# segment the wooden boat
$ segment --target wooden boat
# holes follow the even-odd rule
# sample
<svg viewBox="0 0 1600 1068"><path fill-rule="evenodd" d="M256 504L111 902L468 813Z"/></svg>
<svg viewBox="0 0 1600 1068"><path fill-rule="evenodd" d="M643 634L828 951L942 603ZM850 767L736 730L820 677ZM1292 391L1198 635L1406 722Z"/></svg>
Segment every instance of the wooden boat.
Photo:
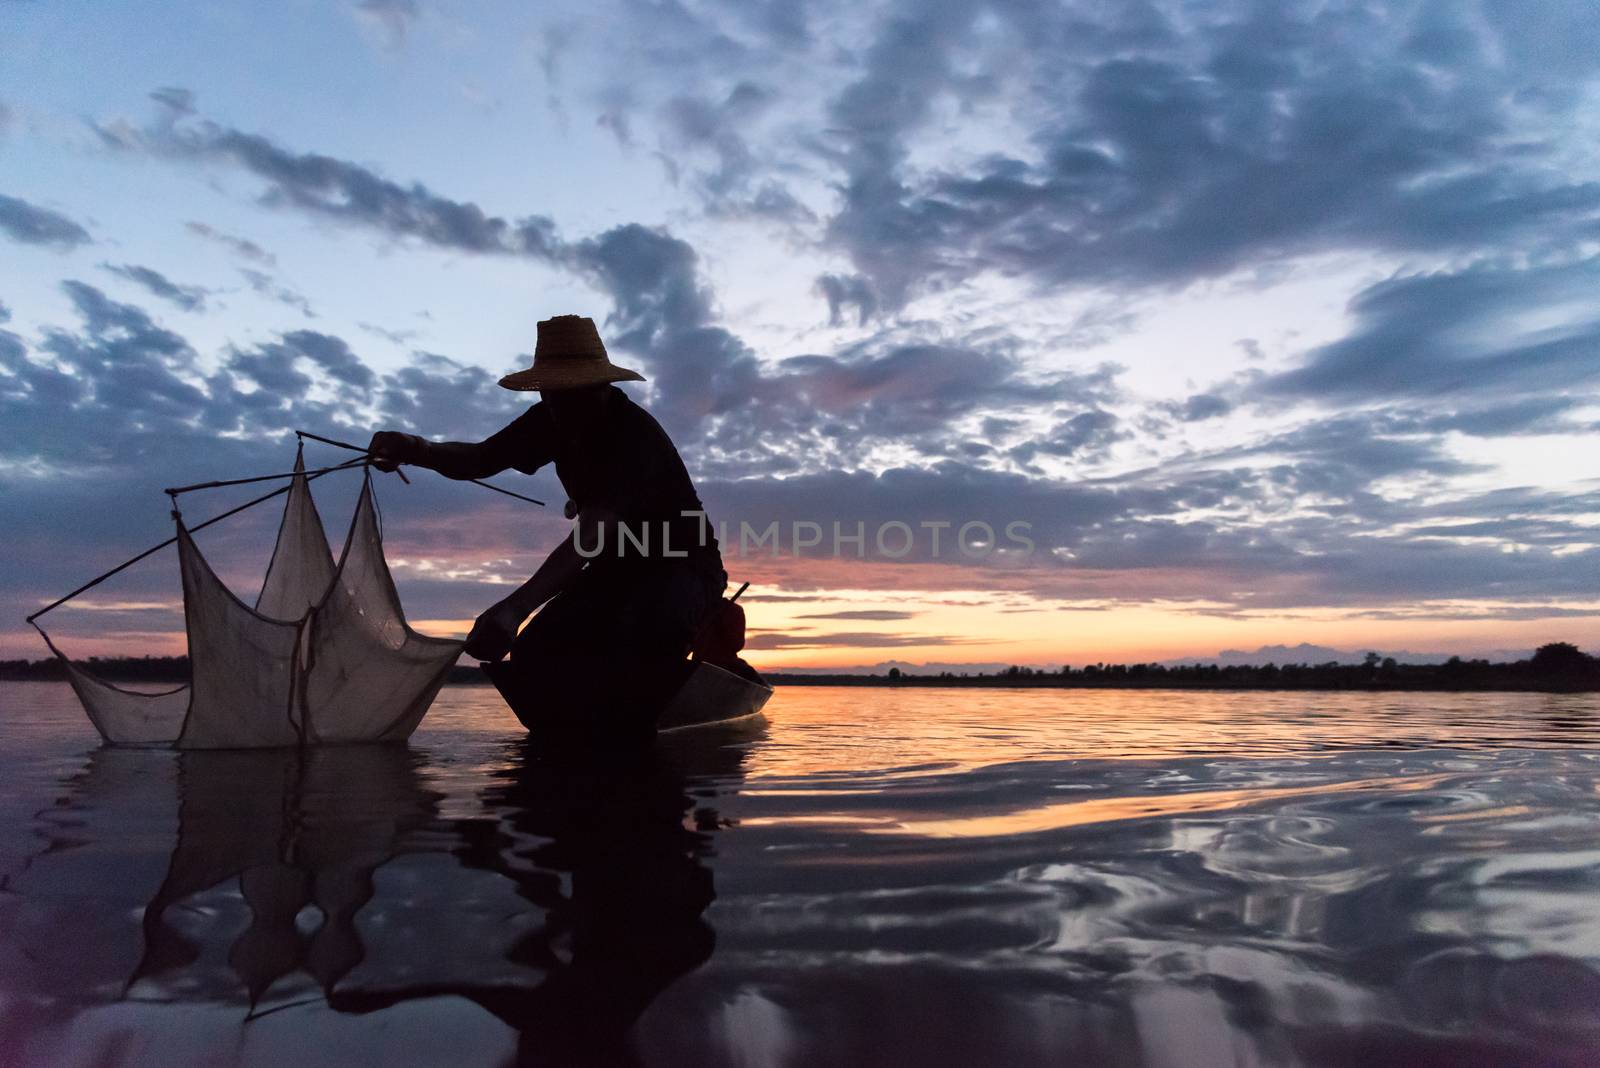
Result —
<svg viewBox="0 0 1600 1068"><path fill-rule="evenodd" d="M653 718L656 733L677 732L696 728L757 726L765 720L762 710L774 691L762 680L748 678L703 661L686 662L687 678ZM547 685L531 687L513 671L507 661L480 665L522 724L533 732L570 729L561 719L562 713L583 705L583 695Z"/></svg>
<svg viewBox="0 0 1600 1068"><path fill-rule="evenodd" d="M762 680L748 678L703 661L697 661L689 677L661 712L656 721L657 732L676 731L705 726L753 725L764 720L763 709L774 690Z"/></svg>

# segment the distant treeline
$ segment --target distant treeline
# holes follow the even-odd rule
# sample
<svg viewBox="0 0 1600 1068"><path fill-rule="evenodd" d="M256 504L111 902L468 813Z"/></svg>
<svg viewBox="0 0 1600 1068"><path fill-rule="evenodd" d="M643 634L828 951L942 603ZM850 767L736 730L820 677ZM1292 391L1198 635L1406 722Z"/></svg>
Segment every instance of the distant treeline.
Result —
<svg viewBox="0 0 1600 1068"><path fill-rule="evenodd" d="M1452 658L1440 664L1404 664L1370 653L1362 664L1325 663L1247 666L1231 665L1092 664L1082 668L1040 669L1018 666L997 673L911 675L892 668L887 674L849 675L765 673L772 684L858 686L929 687L1227 689L1529 691L1572 692L1600 690L1600 660L1565 642L1541 646L1531 659L1508 663Z"/></svg>
<svg viewBox="0 0 1600 1068"><path fill-rule="evenodd" d="M892 668L887 674L808 674L766 673L765 678L774 685L937 687L1390 690L1519 691L1574 692L1600 690L1600 659L1586 654L1571 643L1544 644L1530 659L1503 664L1454 657L1440 664L1404 664L1370 653L1363 664L1324 663L1249 666L1132 664L1098 664L1054 670L1016 666L994 673L911 675ZM93 674L112 681L162 683L188 680L188 657L145 657L141 658L92 658L82 663ZM63 680L66 674L59 660L0 660L0 680ZM488 682L475 665L454 666L446 680L452 684Z"/></svg>
<svg viewBox="0 0 1600 1068"><path fill-rule="evenodd" d="M190 679L189 661L186 656L169 657L109 658L94 657L76 662L99 678L115 682L148 683L183 683ZM65 681L66 673L60 659L51 658L37 661L17 660L0 660L0 680ZM446 680L451 683L475 683L488 681L476 665L454 666Z"/></svg>
<svg viewBox="0 0 1600 1068"><path fill-rule="evenodd" d="M143 683L187 682L190 676L188 657L147 657L134 658L106 658L94 657L76 662L96 676L109 681ZM18 660L0 660L0 680L66 680L65 668L59 659L50 658L36 661Z"/></svg>

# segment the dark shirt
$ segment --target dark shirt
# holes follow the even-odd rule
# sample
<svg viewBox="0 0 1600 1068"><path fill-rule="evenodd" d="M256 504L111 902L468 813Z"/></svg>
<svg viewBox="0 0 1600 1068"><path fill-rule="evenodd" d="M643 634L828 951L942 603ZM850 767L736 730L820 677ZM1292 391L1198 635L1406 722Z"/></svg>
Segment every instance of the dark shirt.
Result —
<svg viewBox="0 0 1600 1068"><path fill-rule="evenodd" d="M557 432L548 407L539 402L479 446L482 456L500 469L511 468L530 474L551 461L566 493L579 510L596 506L612 511L640 542L648 537L646 554L624 539L622 554L610 540L594 561L632 560L672 564L686 563L713 577L721 572L722 564L716 538L685 467L673 443L654 418L613 385L603 419L576 440ZM596 547L583 545L587 553Z"/></svg>

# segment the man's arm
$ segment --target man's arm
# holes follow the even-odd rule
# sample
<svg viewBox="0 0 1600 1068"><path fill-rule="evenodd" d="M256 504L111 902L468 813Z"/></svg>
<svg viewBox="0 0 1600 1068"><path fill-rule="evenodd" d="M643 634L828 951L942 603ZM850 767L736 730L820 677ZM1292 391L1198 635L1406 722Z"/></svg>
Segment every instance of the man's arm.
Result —
<svg viewBox="0 0 1600 1068"><path fill-rule="evenodd" d="M541 403L532 406L506 426L481 442L430 442L416 435L389 431L375 433L369 445L369 452L379 470L392 470L401 463L426 467L456 480L481 479L511 468L529 475L554 459L554 444L548 412Z"/></svg>
<svg viewBox="0 0 1600 1068"><path fill-rule="evenodd" d="M480 479L496 474L510 466L504 459L503 451L491 447L492 440L478 443L456 442L430 442L416 435L380 430L373 435L368 450L379 470L390 471L403 464L425 467L456 480Z"/></svg>
<svg viewBox="0 0 1600 1068"><path fill-rule="evenodd" d="M508 653L523 621L543 604L568 587L583 569L586 562L576 548L574 538L581 538L584 547L599 546L601 537L614 538L616 517L604 509L589 508L579 513L574 531L554 549L530 578L523 585L479 616L466 641L464 651L480 660L497 661Z"/></svg>

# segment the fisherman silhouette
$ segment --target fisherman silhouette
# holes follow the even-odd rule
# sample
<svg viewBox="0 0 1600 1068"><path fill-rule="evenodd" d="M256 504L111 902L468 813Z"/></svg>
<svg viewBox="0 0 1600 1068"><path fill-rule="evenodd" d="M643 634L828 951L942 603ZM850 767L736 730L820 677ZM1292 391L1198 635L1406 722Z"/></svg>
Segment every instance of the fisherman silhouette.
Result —
<svg viewBox="0 0 1600 1068"><path fill-rule="evenodd" d="M636 713L625 725L640 727L686 677L686 655L703 624L719 606L728 579L702 505L675 446L657 421L618 388L616 382L644 380L638 373L611 363L592 319L567 314L539 322L533 366L500 379L502 388L539 392L541 400L500 431L481 442L431 442L412 434L380 430L368 446L375 466L388 471L401 464L423 466L455 479L478 479L512 468L530 474L551 462L568 496L567 517L576 520L574 529L523 585L477 617L464 651L492 663L510 654L511 671L495 673L497 685L507 679L562 706L573 724L619 723L594 712L622 710Z"/></svg>

